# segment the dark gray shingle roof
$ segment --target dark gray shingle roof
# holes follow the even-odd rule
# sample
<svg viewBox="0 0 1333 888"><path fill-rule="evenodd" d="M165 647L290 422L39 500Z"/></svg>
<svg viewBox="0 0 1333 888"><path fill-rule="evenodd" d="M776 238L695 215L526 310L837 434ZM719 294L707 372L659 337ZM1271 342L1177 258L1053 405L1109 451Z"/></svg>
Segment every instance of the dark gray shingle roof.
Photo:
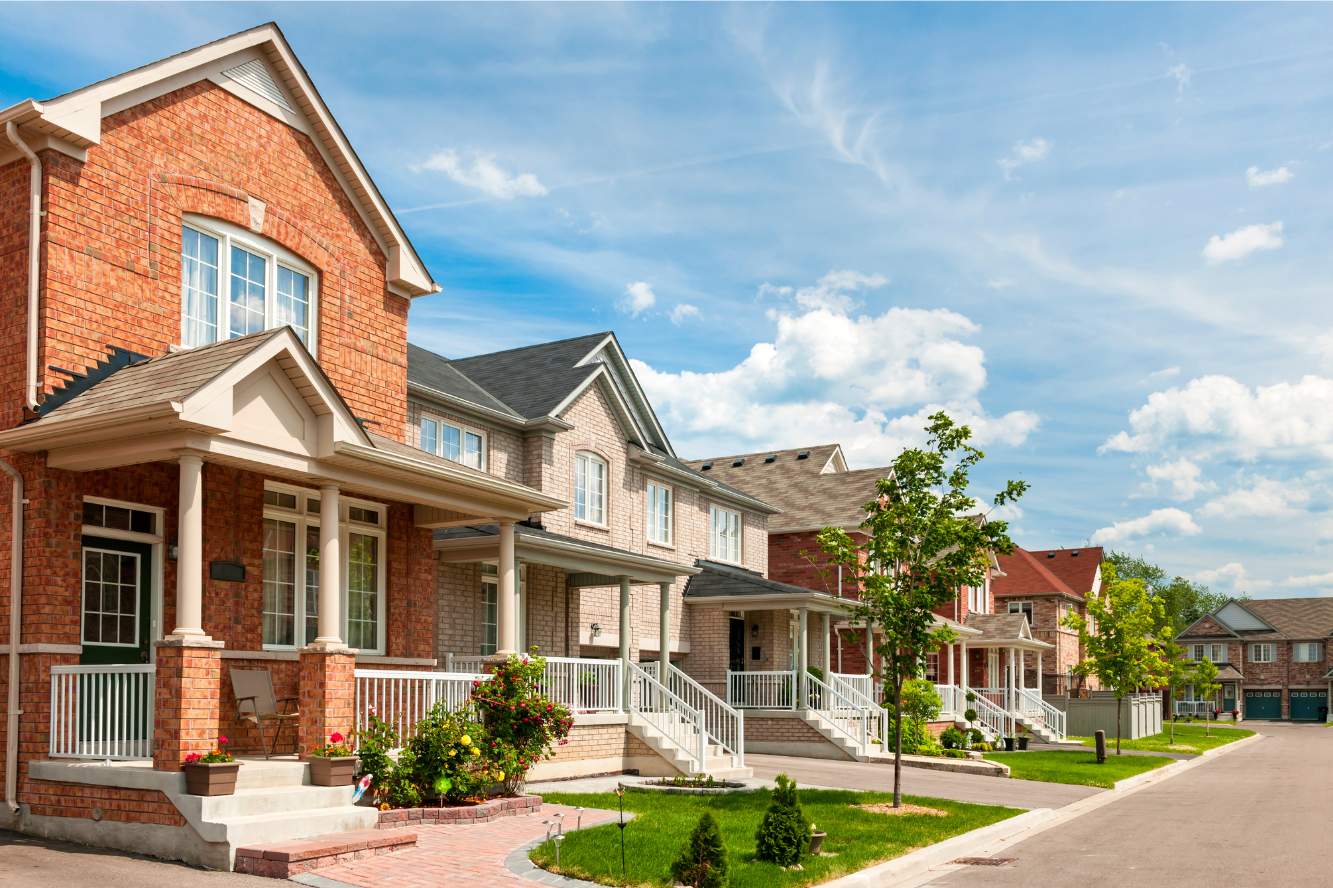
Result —
<svg viewBox="0 0 1333 888"><path fill-rule="evenodd" d="M684 593L685 597L696 598L719 597L745 595L771 595L775 593L808 596L819 593L815 590L771 580L754 571L701 559L695 564L703 570L689 580Z"/></svg>
<svg viewBox="0 0 1333 888"><path fill-rule="evenodd" d="M550 415L577 388L598 369L596 364L574 366L610 334L598 333L591 335L455 360L448 362L475 384L525 418L537 418ZM409 379L413 378L412 368L409 362Z"/></svg>
<svg viewBox="0 0 1333 888"><path fill-rule="evenodd" d="M521 419L520 414L469 378L450 361L432 352L409 343L407 347L409 381L479 406Z"/></svg>

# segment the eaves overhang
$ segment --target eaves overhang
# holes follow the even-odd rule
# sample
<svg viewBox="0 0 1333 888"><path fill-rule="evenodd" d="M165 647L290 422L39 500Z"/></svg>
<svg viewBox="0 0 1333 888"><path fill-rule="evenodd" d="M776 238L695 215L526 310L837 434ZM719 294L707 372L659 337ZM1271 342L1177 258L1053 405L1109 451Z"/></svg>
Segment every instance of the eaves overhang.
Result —
<svg viewBox="0 0 1333 888"><path fill-rule="evenodd" d="M515 537L515 555L521 560L558 567L572 573L587 573L619 578L624 577L637 584L673 583L677 578L693 576L701 571L697 567L603 547L581 545L575 540L540 537L519 533ZM434 547L444 561L467 562L498 558L499 535L485 535L434 541Z"/></svg>
<svg viewBox="0 0 1333 888"><path fill-rule="evenodd" d="M686 596L683 600L686 604L696 607L744 611L755 610L776 610L805 608L820 613L845 614L850 604L846 600L812 591L808 594L775 592L764 594L703 595Z"/></svg>
<svg viewBox="0 0 1333 888"><path fill-rule="evenodd" d="M628 448L627 461L632 465L669 477L675 482L702 492L711 499L739 506L751 511L767 515L779 514L782 510L753 497L722 485L706 477L682 470L668 463L665 458L630 442Z"/></svg>

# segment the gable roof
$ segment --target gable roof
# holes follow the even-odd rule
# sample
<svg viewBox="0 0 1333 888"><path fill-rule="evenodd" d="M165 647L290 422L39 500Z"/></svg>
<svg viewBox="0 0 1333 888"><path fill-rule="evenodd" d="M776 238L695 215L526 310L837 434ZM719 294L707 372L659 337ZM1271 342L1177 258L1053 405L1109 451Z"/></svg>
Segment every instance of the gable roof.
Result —
<svg viewBox="0 0 1333 888"><path fill-rule="evenodd" d="M449 361L455 368L525 418L554 415L569 398L570 394L590 381L598 367L581 363L610 333L600 333L586 336L517 348ZM409 380L414 377L413 369L409 363Z"/></svg>
<svg viewBox="0 0 1333 888"><path fill-rule="evenodd" d="M1104 558L1104 547L1097 547L1043 550L1032 550L1029 554L1080 596L1084 596L1093 591L1098 581L1099 567Z"/></svg>
<svg viewBox="0 0 1333 888"><path fill-rule="evenodd" d="M103 118L201 80L207 80L310 136L387 257L386 277L392 290L409 298L440 290L277 25L267 23L44 101L27 99L0 112L0 143L13 152L2 125L13 120L34 150L52 148L85 160L87 149L100 143Z"/></svg>
<svg viewBox="0 0 1333 888"><path fill-rule="evenodd" d="M986 642L1013 641L1019 642L1016 646L1029 649L1053 648L1051 644L1035 639L1025 614L974 614L967 614L965 626L982 631L980 638L969 639L969 644L975 642L980 645Z"/></svg>
<svg viewBox="0 0 1333 888"><path fill-rule="evenodd" d="M1230 600L1214 613L1206 615L1179 634L1176 638L1206 638L1237 637L1245 641L1319 640L1333 635L1333 597L1307 598ZM1201 621L1211 620L1227 630L1227 635L1207 634L1192 631Z"/></svg>
<svg viewBox="0 0 1333 888"><path fill-rule="evenodd" d="M751 599L758 605L760 600L769 607L795 607L817 605L819 610L830 612L841 612L854 603L829 594L769 579L754 571L705 559L698 559L695 566L702 570L689 580L683 594L686 601L702 602L712 599L733 601Z"/></svg>
<svg viewBox="0 0 1333 888"><path fill-rule="evenodd" d="M995 554L1003 575L995 577L992 582L992 591L998 597L1024 597L1046 595L1062 595L1083 599L1085 594L1076 591L1048 567L1048 560L1026 550L1016 547L1012 555Z"/></svg>

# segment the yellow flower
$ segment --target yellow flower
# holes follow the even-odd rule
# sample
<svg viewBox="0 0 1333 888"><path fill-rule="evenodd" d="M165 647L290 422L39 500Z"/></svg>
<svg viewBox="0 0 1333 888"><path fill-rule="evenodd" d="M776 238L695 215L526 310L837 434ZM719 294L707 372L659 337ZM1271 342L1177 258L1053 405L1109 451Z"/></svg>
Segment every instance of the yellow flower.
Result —
<svg viewBox="0 0 1333 888"><path fill-rule="evenodd" d="M479 755L481 751L477 748L473 747L470 752L474 755Z"/></svg>
<svg viewBox="0 0 1333 888"><path fill-rule="evenodd" d="M471 741L470 736L466 734L462 736L461 741L462 745L467 746L471 746Z"/></svg>
<svg viewBox="0 0 1333 888"><path fill-rule="evenodd" d="M449 751L448 755L451 757L455 756L456 752L455 750L449 750Z"/></svg>

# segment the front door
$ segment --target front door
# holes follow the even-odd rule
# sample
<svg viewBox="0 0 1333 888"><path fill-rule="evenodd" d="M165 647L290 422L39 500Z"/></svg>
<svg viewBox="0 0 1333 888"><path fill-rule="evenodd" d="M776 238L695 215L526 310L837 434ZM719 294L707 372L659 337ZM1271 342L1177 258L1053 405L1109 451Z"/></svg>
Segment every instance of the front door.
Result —
<svg viewBox="0 0 1333 888"><path fill-rule="evenodd" d="M82 651L80 663L84 665L129 664L146 664L150 660L152 596L151 545L101 537L85 536L82 543Z"/></svg>
<svg viewBox="0 0 1333 888"><path fill-rule="evenodd" d="M1223 711L1228 712L1236 711L1238 707L1236 705L1236 685L1233 683L1224 683L1222 690L1223 703L1222 707Z"/></svg>
<svg viewBox="0 0 1333 888"><path fill-rule="evenodd" d="M1000 675L1000 658L998 649L992 648L988 650L988 664L987 687L993 689L1003 687L1002 681Z"/></svg>
<svg viewBox="0 0 1333 888"><path fill-rule="evenodd" d="M745 628L746 624L744 618L730 618L729 637L729 669L734 672L744 671L745 657Z"/></svg>

